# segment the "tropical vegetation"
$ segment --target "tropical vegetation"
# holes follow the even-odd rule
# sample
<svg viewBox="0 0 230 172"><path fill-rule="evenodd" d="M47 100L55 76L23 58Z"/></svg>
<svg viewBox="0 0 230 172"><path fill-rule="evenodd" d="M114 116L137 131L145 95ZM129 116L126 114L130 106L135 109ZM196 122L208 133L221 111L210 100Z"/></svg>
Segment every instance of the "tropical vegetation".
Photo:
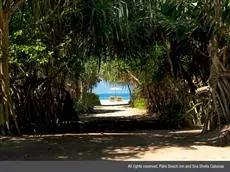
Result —
<svg viewBox="0 0 230 172"><path fill-rule="evenodd" d="M17 133L22 134L29 130L39 132L49 131L56 132L64 129L63 121L79 121L78 115L82 112L92 108L97 98L91 92L94 87L102 78L111 82L133 86L132 99L145 105L149 114L160 119L165 128L180 128L188 124L192 126L203 126L203 132L211 131L230 124L230 49L229 45L230 35L229 25L230 21L230 0L100 0L0 0L0 129L3 134ZM91 99L96 99L91 103L87 104Z"/></svg>

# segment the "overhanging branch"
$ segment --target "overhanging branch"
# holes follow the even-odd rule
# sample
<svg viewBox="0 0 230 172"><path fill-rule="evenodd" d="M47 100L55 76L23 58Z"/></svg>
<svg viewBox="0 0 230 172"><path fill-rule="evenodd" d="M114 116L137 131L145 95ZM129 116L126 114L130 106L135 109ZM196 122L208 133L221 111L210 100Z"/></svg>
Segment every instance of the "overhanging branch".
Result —
<svg viewBox="0 0 230 172"><path fill-rule="evenodd" d="M126 69L126 72L140 85L141 85L141 83L138 78L133 75L130 71Z"/></svg>

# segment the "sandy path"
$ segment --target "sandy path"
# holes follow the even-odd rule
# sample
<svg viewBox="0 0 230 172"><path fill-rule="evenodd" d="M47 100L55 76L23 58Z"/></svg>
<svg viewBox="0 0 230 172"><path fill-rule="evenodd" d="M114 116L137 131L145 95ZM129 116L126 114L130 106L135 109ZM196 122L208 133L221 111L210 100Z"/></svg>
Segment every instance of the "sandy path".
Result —
<svg viewBox="0 0 230 172"><path fill-rule="evenodd" d="M126 105L122 105L124 106L95 106L94 110L96 111L96 114L90 114L85 117L125 117L140 116L144 116L142 115L146 114L146 110L140 109L132 108Z"/></svg>
<svg viewBox="0 0 230 172"><path fill-rule="evenodd" d="M130 161L141 160L179 160L181 161L188 160L192 161L197 160L230 160L230 146L222 147L215 146L215 143L209 143L202 141L199 136L200 130L171 131L163 130L165 131L159 130L145 131L141 130L130 133L92 133L74 134L54 135L38 136L34 137L30 136L16 137L0 137L0 160L120 160L125 161L132 160ZM103 113L92 114L84 118L111 117L128 117L138 115L143 115L143 110L137 110L125 107L105 107Z"/></svg>
<svg viewBox="0 0 230 172"><path fill-rule="evenodd" d="M157 131L133 133L110 133L98 134L99 133L84 134L54 135L31 137L26 136L19 138L15 138L9 137L0 139L0 160L120 160L124 161L147 160L178 160L182 161L187 160L230 160L230 147L219 147L210 145L204 142L199 142L195 137L199 132L197 129L192 131L186 131L183 133L179 133L168 131Z"/></svg>
<svg viewBox="0 0 230 172"><path fill-rule="evenodd" d="M152 151L148 151L138 158L131 158L126 160L129 161L137 161L141 159L141 160L154 161L160 160L165 161L169 160L190 161L208 161L213 160L211 161L220 160L229 161L230 159L230 147L226 148L213 147L209 146L193 146L189 148L189 149L185 147L177 147L163 148L154 152ZM154 147L151 149L154 150Z"/></svg>

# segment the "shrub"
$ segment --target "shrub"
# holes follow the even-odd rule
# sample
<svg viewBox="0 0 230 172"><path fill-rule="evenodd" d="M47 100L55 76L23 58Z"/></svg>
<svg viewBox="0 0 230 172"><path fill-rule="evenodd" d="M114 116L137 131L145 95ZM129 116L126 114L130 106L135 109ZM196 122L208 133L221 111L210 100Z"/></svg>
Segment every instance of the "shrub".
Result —
<svg viewBox="0 0 230 172"><path fill-rule="evenodd" d="M92 111L94 107L94 106L98 106L101 105L100 101L98 96L93 93L87 93L83 96L82 100L75 101L75 108L78 113L85 113L92 112Z"/></svg>
<svg viewBox="0 0 230 172"><path fill-rule="evenodd" d="M143 98L137 98L139 99L134 100L134 107L140 109L145 109L146 107L145 103L145 99Z"/></svg>
<svg viewBox="0 0 230 172"><path fill-rule="evenodd" d="M184 127L185 127L186 123L185 116L185 111L184 106L180 103L176 102L172 102L172 103L166 105L162 105L161 110L161 115L159 117L159 122L162 127L166 129L178 129Z"/></svg>
<svg viewBox="0 0 230 172"><path fill-rule="evenodd" d="M84 101L87 107L92 108L95 106L97 106L101 105L99 98L96 94L92 93L86 93L83 99L84 99Z"/></svg>

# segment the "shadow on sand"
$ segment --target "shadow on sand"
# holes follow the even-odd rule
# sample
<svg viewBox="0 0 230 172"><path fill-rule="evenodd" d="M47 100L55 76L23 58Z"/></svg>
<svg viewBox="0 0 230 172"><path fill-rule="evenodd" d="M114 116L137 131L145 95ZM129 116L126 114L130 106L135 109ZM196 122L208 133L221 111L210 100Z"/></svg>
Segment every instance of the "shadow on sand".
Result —
<svg viewBox="0 0 230 172"><path fill-rule="evenodd" d="M91 160L114 159L118 159L125 160L129 158L139 158L144 152L149 151L153 152L159 149L170 147L182 147L183 149L194 150L194 145L210 145L215 146L215 143L208 143L200 140L199 134L200 130L189 130L184 132L170 131L154 131L130 133L115 133L101 134L97 133L93 134L76 134L54 135L34 136L14 137L4 137L0 138L0 160Z"/></svg>

